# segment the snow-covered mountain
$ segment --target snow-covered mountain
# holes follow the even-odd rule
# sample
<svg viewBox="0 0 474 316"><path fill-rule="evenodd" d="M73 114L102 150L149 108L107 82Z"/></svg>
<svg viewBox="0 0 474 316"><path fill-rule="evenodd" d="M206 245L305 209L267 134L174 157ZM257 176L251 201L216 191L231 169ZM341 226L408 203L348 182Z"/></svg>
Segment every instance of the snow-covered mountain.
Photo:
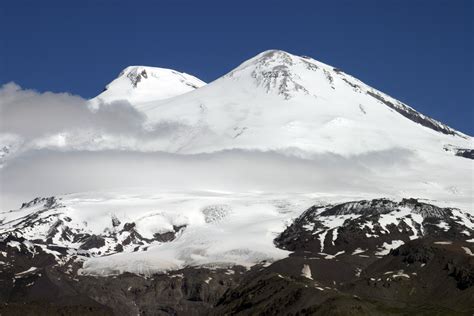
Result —
<svg viewBox="0 0 474 316"><path fill-rule="evenodd" d="M0 302L22 297L58 302L52 293L67 292L65 300L120 314L155 313L158 300L163 313L208 314L216 307L215 315L231 314L264 302L262 314L311 313L309 302L343 301L341 306L378 315L398 307L389 306L394 297L408 304L397 312L414 313L435 301L440 304L426 310L470 311L474 281L472 274L474 243L472 138L423 114L342 71L308 57L271 49L250 59L209 85L187 74L167 69L139 66L127 67L100 95L88 101L69 95L41 94L11 86L0 89L0 105L20 109L20 124L0 135L0 175L2 198L31 200L15 207L0 207L0 283L8 285L0 293ZM24 114L31 116L30 125L43 118L53 117L30 130L24 122ZM47 113L34 111L28 106L40 102Z"/></svg>
<svg viewBox="0 0 474 316"><path fill-rule="evenodd" d="M119 76L106 86L103 92L91 100L92 105L96 105L102 103L109 103L117 101L127 101L132 104L137 104L149 101L155 101L169 98L195 90L205 85L205 82L191 75L170 69L142 66L129 66L120 72Z"/></svg>
<svg viewBox="0 0 474 316"><path fill-rule="evenodd" d="M287 150L291 149L306 152L329 152L346 155L350 155L396 147L441 153L445 145L471 149L471 138L451 128L416 111L407 105L369 86L338 69L307 57L296 56L282 51L272 50L264 52L245 62L229 73L213 82L189 93L164 100L152 100L135 105L148 117L147 125L175 124L175 134L156 149L173 152L188 153L210 152L229 149Z"/></svg>
<svg viewBox="0 0 474 316"><path fill-rule="evenodd" d="M437 241L458 241L467 244L474 242L474 217L468 212L452 208L442 208L413 199L405 199L399 202L386 199L366 200L330 205L309 195L235 194L213 192L176 193L137 195L101 195L94 193L36 199L24 204L19 210L0 213L0 237L30 240L47 252L53 253L61 263L72 259L84 262L82 274L107 275L128 272L149 275L154 273L180 269L191 266L230 267L237 265L249 268L261 262L272 262L288 257L289 251L306 251L330 259L341 254L369 257L385 256L390 251L411 240L427 238ZM57 246L64 250L55 254Z"/></svg>
<svg viewBox="0 0 474 316"><path fill-rule="evenodd" d="M100 94L87 102L96 115L79 121L86 122L111 116L110 104L122 100L144 115L145 121L136 122L125 131L110 130L103 127L113 123L99 121L102 126L84 124L73 128L64 127L56 130L30 135L28 140L0 134L1 146L9 149L9 154L1 158L4 162L18 152L34 148L45 148L67 150L110 150L155 151L185 154L208 153L233 149L267 151L273 151L302 156L318 153L332 153L347 157L371 152L401 148L420 153L430 158L457 155L469 158L473 151L472 138L418 112L407 105L367 85L339 69L306 57L297 56L283 51L269 50L249 59L227 74L208 84L190 75L169 69L139 66L129 66Z"/></svg>

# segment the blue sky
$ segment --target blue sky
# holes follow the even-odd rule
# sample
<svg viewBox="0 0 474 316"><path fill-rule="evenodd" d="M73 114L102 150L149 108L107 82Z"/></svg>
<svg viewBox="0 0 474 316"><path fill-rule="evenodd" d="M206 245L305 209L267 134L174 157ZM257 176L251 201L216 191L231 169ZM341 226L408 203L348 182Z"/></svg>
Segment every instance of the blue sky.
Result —
<svg viewBox="0 0 474 316"><path fill-rule="evenodd" d="M371 85L409 104L418 110L470 135L474 135L473 32L474 9L472 0L396 0L379 1L371 0L349 1L246 1L107 1L103 0L59 1L4 0L0 6L0 84L13 81L24 87L44 91L68 92L88 98L95 96L127 65L145 65L172 68L192 74L206 81L212 81L261 51L275 48L301 55L306 55L340 68Z"/></svg>

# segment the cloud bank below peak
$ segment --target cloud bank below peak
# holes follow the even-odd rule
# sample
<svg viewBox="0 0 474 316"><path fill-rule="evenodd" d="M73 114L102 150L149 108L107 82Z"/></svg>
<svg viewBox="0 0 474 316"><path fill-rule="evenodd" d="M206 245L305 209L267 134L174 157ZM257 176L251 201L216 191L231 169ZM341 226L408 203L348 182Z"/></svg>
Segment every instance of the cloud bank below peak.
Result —
<svg viewBox="0 0 474 316"><path fill-rule="evenodd" d="M8 83L0 88L0 113L2 120L0 127L0 133L14 133L26 138L32 138L62 131L80 129L95 129L107 132L123 134L134 133L140 130L145 119L144 115L136 110L126 101L119 101L109 104L105 104L96 110L90 110L86 99L66 93L40 92L23 89L15 83Z"/></svg>
<svg viewBox="0 0 474 316"><path fill-rule="evenodd" d="M23 88L12 82L0 87L0 147L7 148L10 153L35 149L48 148L66 150L92 150L121 149L145 151L151 151L161 146L163 138L167 138L170 134L184 127L180 123L162 121L152 125L146 124L146 116L135 108L126 100L115 101L108 103L102 103L98 108L91 108L89 101L77 96L66 93L40 92Z"/></svg>

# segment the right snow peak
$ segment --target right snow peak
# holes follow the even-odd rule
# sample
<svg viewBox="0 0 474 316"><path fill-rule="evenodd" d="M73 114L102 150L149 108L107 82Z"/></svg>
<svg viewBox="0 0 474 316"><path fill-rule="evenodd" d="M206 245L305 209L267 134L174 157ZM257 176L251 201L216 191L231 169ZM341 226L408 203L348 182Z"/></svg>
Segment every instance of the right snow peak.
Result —
<svg viewBox="0 0 474 316"><path fill-rule="evenodd" d="M298 94L324 97L327 94L340 94L341 89L343 94L347 88L357 93L366 94L395 111L409 119L424 126L445 134L464 136L449 127L437 121L419 113L407 105L386 95L370 87L339 69L319 62L307 56L296 56L280 50L270 50L262 53L244 63L228 75L232 77L237 76L241 73L245 75L250 72L250 76L255 79L255 84L262 87L269 93L276 93L287 99L295 98ZM366 112L361 104L360 111Z"/></svg>

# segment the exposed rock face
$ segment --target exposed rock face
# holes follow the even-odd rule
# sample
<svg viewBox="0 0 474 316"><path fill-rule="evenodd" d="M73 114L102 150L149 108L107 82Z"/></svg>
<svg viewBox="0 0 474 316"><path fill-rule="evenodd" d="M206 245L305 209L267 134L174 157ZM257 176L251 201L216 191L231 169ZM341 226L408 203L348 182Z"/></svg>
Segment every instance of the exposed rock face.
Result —
<svg viewBox="0 0 474 316"><path fill-rule="evenodd" d="M271 50L263 53L251 64L247 65L254 68L250 74L258 88L262 86L267 93L274 91L278 94L284 97L285 101L294 97L294 92L298 93L309 94L308 90L302 85L299 83L301 79L299 75L295 74L291 69L294 64L293 58L286 52L275 50ZM308 65L314 69L318 68L317 66L304 60L304 63ZM235 70L228 74L229 77L233 77L238 70Z"/></svg>
<svg viewBox="0 0 474 316"><path fill-rule="evenodd" d="M22 315L35 311L50 315L60 315L64 313L74 315L202 315L206 315L225 292L237 284L247 270L241 267L227 269L189 268L169 273L145 277L127 273L114 277L103 277L81 276L77 271L81 264L74 259L67 262L61 262L59 253L47 248L29 245L28 241L15 238L8 238L0 242L0 258L2 265L0 272L0 311L8 315Z"/></svg>
<svg viewBox="0 0 474 316"><path fill-rule="evenodd" d="M257 273L249 273L239 286L225 294L215 307L214 315L229 314L265 314L278 315L282 314L305 315L384 315L405 314L428 315L467 315L474 310L472 299L474 292L472 285L468 286L473 266L473 259L431 242L414 240L401 247L400 252L395 252L375 260L367 258L359 261L342 254L338 259L325 259L313 257L308 253L289 257ZM408 263L413 250L421 248L426 250L429 255L418 257L422 262ZM301 267L310 266L315 273L312 280L300 275Z"/></svg>
<svg viewBox="0 0 474 316"><path fill-rule="evenodd" d="M87 250L89 250L93 248L100 248L104 246L105 246L105 242L104 238L94 235L89 236L91 237L87 237L83 244L80 247L80 249Z"/></svg>
<svg viewBox="0 0 474 316"><path fill-rule="evenodd" d="M373 97L397 112L416 123L418 123L426 127L445 134L450 135L457 135L461 136L460 134L456 133L457 132L444 124L421 114L410 107L398 101L396 105L377 93L372 91L367 91L367 94Z"/></svg>
<svg viewBox="0 0 474 316"><path fill-rule="evenodd" d="M404 243L417 238L428 238L436 240L465 240L474 234L474 216L455 209L439 207L412 199L404 199L400 202L396 202L385 199L377 199L369 201L358 201L326 206L314 206L306 211L275 239L275 243L281 248L293 251L305 251L331 253L335 254L342 251L364 255L383 255Z"/></svg>
<svg viewBox="0 0 474 316"><path fill-rule="evenodd" d="M100 234L90 233L85 223L82 228L71 222L71 218L57 211L66 207L60 200L54 197L36 198L29 202L22 204L21 211L32 207L32 212L9 223L4 223L0 235L23 239L34 235L34 242L45 247L52 248L69 249L66 252L67 260L75 256L96 256L109 255L118 252L144 250L152 244L172 241L185 229L187 225L174 225L169 230L154 234L148 238L143 236L137 231L135 222L122 223L115 215L111 215L111 229L106 229ZM37 238L38 232L43 232L44 239Z"/></svg>
<svg viewBox="0 0 474 316"><path fill-rule="evenodd" d="M155 233L154 236L154 240L160 242L169 242L174 240L178 234L180 232L187 227L185 226L187 225L182 225L178 226L173 226L173 231L171 231L163 233Z"/></svg>
<svg viewBox="0 0 474 316"><path fill-rule="evenodd" d="M54 206L56 204L57 200L53 197L43 198L38 197L29 202L25 203L22 204L21 209L22 209L34 206L39 204L43 204L44 208L50 208Z"/></svg>
<svg viewBox="0 0 474 316"><path fill-rule="evenodd" d="M411 243L392 250L391 257L396 257L404 263L410 264L430 265L435 264L446 274L457 282L456 285L460 290L468 289L474 285L474 258L471 256L466 256L465 253L459 252L457 245L435 243L431 244L422 240L418 240Z"/></svg>
<svg viewBox="0 0 474 316"><path fill-rule="evenodd" d="M474 150L472 149L458 149L455 155L458 156L470 159L474 159Z"/></svg>
<svg viewBox="0 0 474 316"><path fill-rule="evenodd" d="M474 149L461 148L454 146L450 145L446 145L443 150L454 153L455 156L457 156L469 159L474 159Z"/></svg>

